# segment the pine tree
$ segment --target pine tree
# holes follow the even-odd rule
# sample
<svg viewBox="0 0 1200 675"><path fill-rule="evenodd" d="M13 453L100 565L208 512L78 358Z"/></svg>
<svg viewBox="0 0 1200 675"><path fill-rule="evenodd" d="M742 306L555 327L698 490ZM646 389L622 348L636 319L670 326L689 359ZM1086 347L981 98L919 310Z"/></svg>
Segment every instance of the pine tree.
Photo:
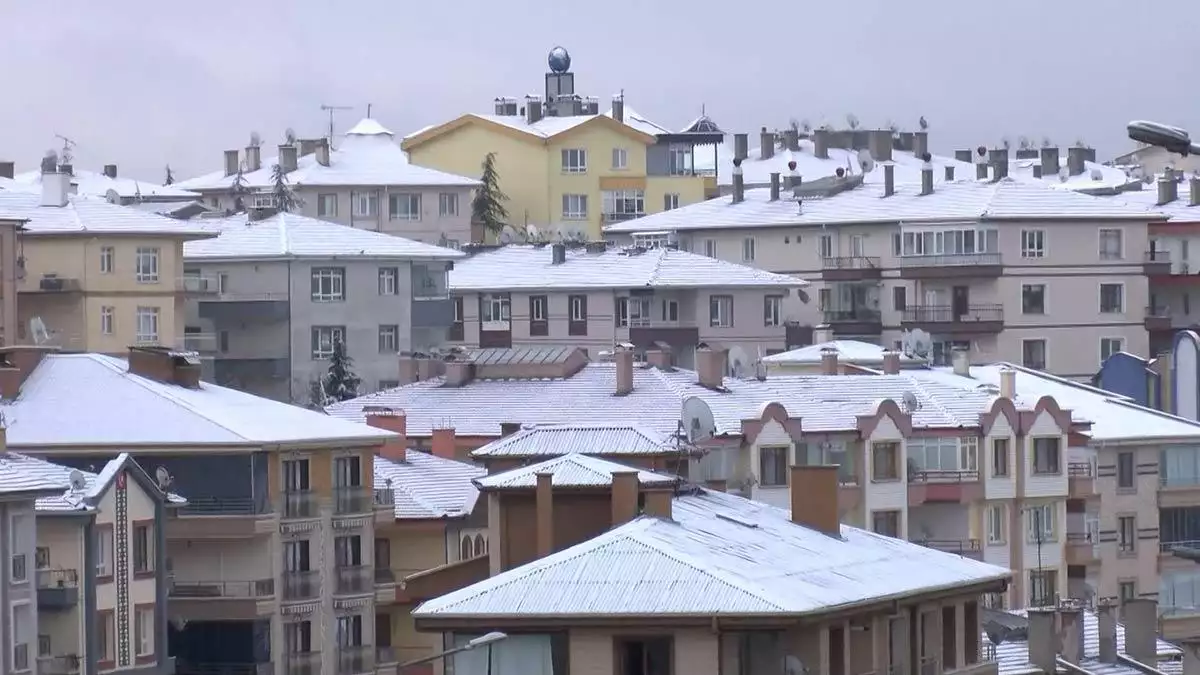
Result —
<svg viewBox="0 0 1200 675"><path fill-rule="evenodd" d="M170 186L175 183L175 179L171 167L167 164L165 174L165 180L164 185Z"/></svg>
<svg viewBox="0 0 1200 675"><path fill-rule="evenodd" d="M346 353L343 341L339 338L335 338L329 368L322 383L324 393L328 399L335 402L349 400L357 397L361 379L352 372L353 361Z"/></svg>
<svg viewBox="0 0 1200 675"><path fill-rule="evenodd" d="M272 171L273 188L272 186L273 203L276 209L281 212L290 212L299 208L302 204L301 200L297 198L288 181L287 174L279 164L275 164Z"/></svg>
<svg viewBox="0 0 1200 675"><path fill-rule="evenodd" d="M508 199L507 195L501 191L498 185L499 178L495 166L495 153L488 153L482 165L481 185L477 190L472 203L472 213L473 219L483 225L486 230L493 233L499 233L505 225L509 215L504 204Z"/></svg>
<svg viewBox="0 0 1200 675"><path fill-rule="evenodd" d="M244 209L244 198L248 191L246 179L243 172L243 168L239 165L238 169L232 180L230 187L230 194L233 199L235 212L242 212Z"/></svg>
<svg viewBox="0 0 1200 675"><path fill-rule="evenodd" d="M323 379L319 377L311 380L310 384L309 399L310 408L317 410L322 410L328 405L333 402L327 395L324 388Z"/></svg>

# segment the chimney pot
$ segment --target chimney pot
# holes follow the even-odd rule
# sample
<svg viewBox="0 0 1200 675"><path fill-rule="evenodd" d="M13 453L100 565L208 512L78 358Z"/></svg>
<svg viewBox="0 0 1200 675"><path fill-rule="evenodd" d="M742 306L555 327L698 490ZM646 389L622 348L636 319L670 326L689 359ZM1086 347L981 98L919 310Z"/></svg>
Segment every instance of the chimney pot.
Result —
<svg viewBox="0 0 1200 675"><path fill-rule="evenodd" d="M0 178L5 178L12 179L15 174L15 163L11 161L0 161Z"/></svg>
<svg viewBox="0 0 1200 675"><path fill-rule="evenodd" d="M1169 174L1159 178L1157 181L1157 205L1164 205L1175 201L1177 197L1177 184L1173 176Z"/></svg>
<svg viewBox="0 0 1200 675"><path fill-rule="evenodd" d="M799 152L799 133L797 129L788 128L784 133L786 148L790 151L795 152Z"/></svg>
<svg viewBox="0 0 1200 675"><path fill-rule="evenodd" d="M1087 155L1087 148L1076 147L1068 148L1068 172L1070 176L1075 176L1083 174L1085 170L1085 163Z"/></svg>
<svg viewBox="0 0 1200 675"><path fill-rule="evenodd" d="M912 151L915 157L921 158L925 155L929 153L928 138L928 131L919 131L913 133L913 140Z"/></svg>
<svg viewBox="0 0 1200 675"><path fill-rule="evenodd" d="M1000 396L1010 400L1014 399L1016 394L1016 371L1011 368L1005 367L1000 370Z"/></svg>
<svg viewBox="0 0 1200 675"><path fill-rule="evenodd" d="M613 119L619 122L624 122L624 99L623 94L614 97L612 103L612 113Z"/></svg>
<svg viewBox="0 0 1200 675"><path fill-rule="evenodd" d="M615 396L625 396L631 394L634 388L633 377L633 368L634 354L632 350L620 347L618 347L614 354L614 360L616 367L616 379Z"/></svg>
<svg viewBox="0 0 1200 675"><path fill-rule="evenodd" d="M525 106L526 116L526 123L531 125L539 122L544 117L544 110L542 101L537 97L527 97ZM618 100L614 99L613 106L613 119L619 122L623 122L623 109Z"/></svg>
<svg viewBox="0 0 1200 675"><path fill-rule="evenodd" d="M838 505L839 478L837 465L806 465L790 467L790 483L791 519L793 523L804 526L832 536L840 536L840 527Z"/></svg>
<svg viewBox="0 0 1200 675"><path fill-rule="evenodd" d="M522 427L521 422L503 422L500 424L501 434L501 439L512 435L520 431Z"/></svg>
<svg viewBox="0 0 1200 675"><path fill-rule="evenodd" d="M727 371L727 353L723 348L704 346L696 350L696 360L698 384L709 389L722 389L724 385L724 377Z"/></svg>
<svg viewBox="0 0 1200 675"><path fill-rule="evenodd" d="M770 175L770 201L778 201L780 197L781 185L781 177L779 172L772 172Z"/></svg>
<svg viewBox="0 0 1200 675"><path fill-rule="evenodd" d="M883 370L884 374L891 375L899 374L900 368L900 353L894 350L885 350L883 354Z"/></svg>
<svg viewBox="0 0 1200 675"><path fill-rule="evenodd" d="M775 133L767 131L767 127L763 126L760 131L760 159L766 160L773 157L775 148Z"/></svg>
<svg viewBox="0 0 1200 675"><path fill-rule="evenodd" d="M226 150L224 153L225 176L233 176L238 172L239 164L239 151L235 149L233 150Z"/></svg>
<svg viewBox="0 0 1200 675"><path fill-rule="evenodd" d="M417 357L409 353L401 353L398 358L399 374L398 381L401 386L411 384L421 380Z"/></svg>
<svg viewBox="0 0 1200 675"><path fill-rule="evenodd" d="M555 243L551 245L552 263L554 265L560 265L565 263L566 259L566 247L564 243Z"/></svg>
<svg viewBox="0 0 1200 675"><path fill-rule="evenodd" d="M834 341L834 334L831 326L827 324L821 324L813 328L812 340L813 338L813 344L820 345L824 345Z"/></svg>
<svg viewBox="0 0 1200 675"><path fill-rule="evenodd" d="M1041 172L1043 176L1057 176L1060 170L1059 157L1059 149L1056 147L1044 147L1040 149L1040 160Z"/></svg>
<svg viewBox="0 0 1200 675"><path fill-rule="evenodd" d="M1039 179L1043 177L1043 169L1040 164L1036 164L1032 166L1032 174L1035 179Z"/></svg>
<svg viewBox="0 0 1200 675"><path fill-rule="evenodd" d="M553 474L549 472L538 472L536 476L536 491L535 498L536 520L536 538L537 554L539 558L547 556L554 552L554 516L553 493Z"/></svg>
<svg viewBox="0 0 1200 675"><path fill-rule="evenodd" d="M966 163L970 163L973 161L972 152L969 148L965 150L955 150L955 160Z"/></svg>
<svg viewBox="0 0 1200 675"><path fill-rule="evenodd" d="M830 130L822 128L814 130L812 136L814 148L814 156L821 159L829 159L829 150L831 138Z"/></svg>
<svg viewBox="0 0 1200 675"><path fill-rule="evenodd" d="M740 203L744 201L744 179L740 159L734 158L734 167L732 172L733 184L733 203Z"/></svg>
<svg viewBox="0 0 1200 675"><path fill-rule="evenodd" d="M927 161L922 165L921 174L921 195L926 196L932 194L933 190L933 172L932 165Z"/></svg>
<svg viewBox="0 0 1200 675"><path fill-rule="evenodd" d="M976 175L976 180L984 180L988 178L988 164L981 162L975 163Z"/></svg>
<svg viewBox="0 0 1200 675"><path fill-rule="evenodd" d="M742 133L734 134L734 159L741 160L747 159L748 155L748 134Z"/></svg>
<svg viewBox="0 0 1200 675"><path fill-rule="evenodd" d="M1055 625L1056 613L1053 608L1043 607L1032 607L1027 610L1028 624L1028 641L1029 661L1044 672L1052 674L1057 672L1058 643L1059 634Z"/></svg>
<svg viewBox="0 0 1200 675"><path fill-rule="evenodd" d="M895 185L895 168L893 164L889 163L884 165L884 196L887 197L894 195Z"/></svg>
<svg viewBox="0 0 1200 675"><path fill-rule="evenodd" d="M198 389L200 384L200 365L194 354L174 350L159 346L131 346L128 355L128 372L149 379L168 384L173 384L192 389Z"/></svg>
<svg viewBox="0 0 1200 675"><path fill-rule="evenodd" d="M955 178L955 168L952 164L947 164L944 168L944 180L947 182L953 182Z"/></svg>
<svg viewBox="0 0 1200 675"><path fill-rule="evenodd" d="M673 355L669 347L661 344L657 344L652 348L646 351L648 364L663 370L669 370L673 368Z"/></svg>
<svg viewBox="0 0 1200 675"><path fill-rule="evenodd" d="M879 130L871 130L869 140L869 148L872 158L877 162L887 162L892 161L892 132L888 129L883 129Z"/></svg>
<svg viewBox="0 0 1200 675"><path fill-rule="evenodd" d="M315 151L318 163L322 166L330 166L330 140L326 138L322 138L317 140Z"/></svg>
<svg viewBox="0 0 1200 675"><path fill-rule="evenodd" d="M957 375L965 377L970 377L970 357L969 350L961 347L955 347L952 351L952 360L953 372Z"/></svg>
<svg viewBox="0 0 1200 675"><path fill-rule="evenodd" d="M247 169L247 172L254 172L261 169L261 155L259 146L251 145L245 148Z"/></svg>
<svg viewBox="0 0 1200 675"><path fill-rule="evenodd" d="M104 175L111 179L116 179L117 177L118 168L116 164L105 164L103 171Z"/></svg>
<svg viewBox="0 0 1200 675"><path fill-rule="evenodd" d="M469 383L472 379L474 375L474 363L465 359L463 360L454 360L445 362L444 366L445 370L445 376L444 385L450 387L460 387Z"/></svg>
<svg viewBox="0 0 1200 675"><path fill-rule="evenodd" d="M42 177L40 205L46 207L63 207L68 203L70 191L70 176L56 169L50 172L43 171Z"/></svg>
<svg viewBox="0 0 1200 675"><path fill-rule="evenodd" d="M1098 628L1099 660L1103 663L1114 664L1118 663L1117 640L1117 632L1116 603L1108 599L1099 599L1096 608Z"/></svg>
<svg viewBox="0 0 1200 675"><path fill-rule="evenodd" d="M400 438L386 441L379 451L380 456L397 461L406 461L407 446L406 417L404 413L385 408L374 408L368 406L363 409L367 424L372 427L398 433Z"/></svg>
<svg viewBox="0 0 1200 675"><path fill-rule="evenodd" d="M839 371L838 365L839 359L839 355L837 349L832 347L824 347L820 350L821 360L821 366L822 374L827 376L838 375Z"/></svg>
<svg viewBox="0 0 1200 675"><path fill-rule="evenodd" d="M1156 601L1148 598L1132 598L1124 601L1125 653L1134 660L1153 668L1157 666L1157 634L1158 618Z"/></svg>
<svg viewBox="0 0 1200 675"><path fill-rule="evenodd" d="M297 170L298 166L298 152L296 146L289 144L283 144L278 147L279 165L284 173L290 173Z"/></svg>
<svg viewBox="0 0 1200 675"><path fill-rule="evenodd" d="M613 471L612 476L611 498L612 516L612 526L617 527L638 517L640 484L637 470L631 470Z"/></svg>
<svg viewBox="0 0 1200 675"><path fill-rule="evenodd" d="M1189 204L1192 206L1200 206L1200 176L1192 176L1189 180Z"/></svg>
<svg viewBox="0 0 1200 675"><path fill-rule="evenodd" d="M1065 607L1060 608L1060 619L1062 627L1062 653L1065 660L1073 664L1080 664L1085 657L1084 642L1084 617L1081 609L1077 607Z"/></svg>
<svg viewBox="0 0 1200 675"><path fill-rule="evenodd" d="M431 433L431 455L450 460L456 459L456 442L455 429L452 427L442 427L438 428L434 428Z"/></svg>

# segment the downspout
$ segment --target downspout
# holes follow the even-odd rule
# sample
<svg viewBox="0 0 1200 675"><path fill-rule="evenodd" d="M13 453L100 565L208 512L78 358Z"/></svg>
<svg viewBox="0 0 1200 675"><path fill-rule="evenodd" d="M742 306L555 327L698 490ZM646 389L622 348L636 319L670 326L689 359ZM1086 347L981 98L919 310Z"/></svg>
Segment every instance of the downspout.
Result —
<svg viewBox="0 0 1200 675"><path fill-rule="evenodd" d="M155 498L155 558L154 563L156 572L155 629L155 648L159 673L174 672L167 668L169 659L168 652L169 641L168 630L168 605L167 600L170 589L168 575L172 573L168 568L166 553L167 548L165 503L168 497L165 492L160 492Z"/></svg>
<svg viewBox="0 0 1200 675"><path fill-rule="evenodd" d="M287 334L288 334L286 355L287 361L287 378L289 385L289 392L292 402L297 402L297 397L294 388L295 383L294 378L293 349L294 337L293 332L293 318L292 297L294 290L292 284L292 275L294 259L289 258L287 265L287 286L288 290L287 299L288 304L287 325ZM352 198L351 211L351 219L353 219L353 200Z"/></svg>
<svg viewBox="0 0 1200 675"><path fill-rule="evenodd" d="M83 614L84 648L83 675L96 675L98 671L98 658L100 649L95 618L97 608L96 553L95 512L88 516L83 533Z"/></svg>

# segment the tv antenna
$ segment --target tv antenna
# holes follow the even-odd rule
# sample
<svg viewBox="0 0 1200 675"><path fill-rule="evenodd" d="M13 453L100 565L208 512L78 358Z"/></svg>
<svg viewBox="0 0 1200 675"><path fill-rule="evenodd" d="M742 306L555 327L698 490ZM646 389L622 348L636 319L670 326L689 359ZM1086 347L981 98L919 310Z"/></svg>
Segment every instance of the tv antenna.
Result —
<svg viewBox="0 0 1200 675"><path fill-rule="evenodd" d="M329 119L329 128L328 128L330 144L332 145L334 139L335 123L335 116L338 111L350 111L354 109L353 106L342 106L322 104L320 107L322 111L327 112Z"/></svg>
<svg viewBox="0 0 1200 675"><path fill-rule="evenodd" d="M68 165L72 163L73 155L73 150L76 145L75 141L61 134L55 134L55 137L64 142L60 154L60 160L61 164Z"/></svg>

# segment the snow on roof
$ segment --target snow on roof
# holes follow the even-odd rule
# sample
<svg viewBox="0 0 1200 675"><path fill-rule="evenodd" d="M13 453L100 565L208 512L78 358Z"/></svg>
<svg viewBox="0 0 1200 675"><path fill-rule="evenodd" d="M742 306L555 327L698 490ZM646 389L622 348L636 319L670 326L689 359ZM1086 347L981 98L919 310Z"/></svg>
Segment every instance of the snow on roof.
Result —
<svg viewBox="0 0 1200 675"><path fill-rule="evenodd" d="M189 210L193 210L198 213L209 211L209 207L200 201L177 201L173 202L135 202L124 206L148 213L153 213L170 217L188 218L188 215L179 215Z"/></svg>
<svg viewBox="0 0 1200 675"><path fill-rule="evenodd" d="M606 226L607 233L620 233L761 227L904 222L908 225L927 221L1076 220L1091 222L1097 220L1130 220L1157 221L1165 217L1119 201L1006 178L998 181L959 181L937 185L931 195L920 195L920 184L896 184L894 196L884 198L881 186L868 184L823 198L805 198L801 209L786 189L781 199L771 202L769 188L745 190L743 202L735 204L726 196Z"/></svg>
<svg viewBox="0 0 1200 675"><path fill-rule="evenodd" d="M792 522L787 511L725 493L699 490L674 499L671 521L646 515L587 541L422 604L412 614L419 618L472 617L539 617L685 615L765 615L821 613L874 600L896 599L958 586L999 581L1012 576L1007 569L843 525L840 539Z"/></svg>
<svg viewBox="0 0 1200 675"><path fill-rule="evenodd" d="M641 114L626 103L623 107L623 112L622 117L625 124L643 133L653 136L672 133L671 131L655 123L645 116ZM611 109L603 114L608 117L613 118L613 110Z"/></svg>
<svg viewBox="0 0 1200 675"><path fill-rule="evenodd" d="M9 448L44 448L81 445L92 447L148 445L153 446L250 445L319 441L382 441L397 436L393 433L331 417L314 411L203 382L197 390L168 384L130 373L125 359L93 353L77 354L47 354L25 381L17 399L0 407L8 426L7 433ZM72 423L63 424L64 413Z"/></svg>
<svg viewBox="0 0 1200 675"><path fill-rule="evenodd" d="M40 194L40 190L26 184L20 183L10 178L0 176L0 190L20 192L35 194Z"/></svg>
<svg viewBox="0 0 1200 675"><path fill-rule="evenodd" d="M1190 187L1187 181L1177 182L1177 198L1165 204L1158 204L1158 193L1156 183L1151 183L1142 190L1127 191L1110 198L1143 208L1167 217L1172 222L1200 222L1200 205L1195 206L1191 205L1189 192Z"/></svg>
<svg viewBox="0 0 1200 675"><path fill-rule="evenodd" d="M206 219L201 222L203 227L219 236L211 239L184 243L185 260L221 259L226 260L271 258L328 257L395 258L446 260L460 258L465 255L458 251L395 236L288 213L279 213L264 219L252 221L246 213L219 219Z"/></svg>
<svg viewBox="0 0 1200 675"><path fill-rule="evenodd" d="M970 367L971 379L956 375L951 368L911 371L914 378L967 389L977 389L981 386L999 386L1001 369L1010 368L1016 371L1016 388L1018 396L1031 400L1047 395L1053 397L1061 407L1091 421L1089 435L1096 441L1169 440L1200 442L1200 423L1141 406L1124 396L1010 363L997 363L992 365Z"/></svg>
<svg viewBox="0 0 1200 675"><path fill-rule="evenodd" d="M642 455L658 455L678 453L682 451L675 437L646 427L630 424L608 425L584 424L580 425L541 425L524 428L513 434L482 446L471 453L472 458L508 458L551 457L574 453L609 456Z"/></svg>
<svg viewBox="0 0 1200 675"><path fill-rule="evenodd" d="M449 285L453 291L489 291L505 289L589 289L744 287L805 287L808 281L688 252L665 248L654 248L649 250L608 248L601 252L592 252L583 247L567 247L565 263L553 264L552 245L507 245L502 247L480 252L456 264L449 276Z"/></svg>
<svg viewBox="0 0 1200 675"><path fill-rule="evenodd" d="M111 189L121 197L131 199L139 196L146 199L186 201L193 201L201 196L197 193L182 189L173 184L168 186L122 177L112 178L101 172L73 169L71 183L77 186L77 194L105 198ZM39 193L42 180L42 172L38 170L21 173L13 177L15 182L29 186L36 186Z"/></svg>
<svg viewBox="0 0 1200 675"><path fill-rule="evenodd" d="M0 452L0 496L22 493L49 492L68 489L69 483L65 474L60 475L56 472L37 470L44 464L50 467L62 468L69 474L69 469L14 453L8 452Z"/></svg>
<svg viewBox="0 0 1200 675"><path fill-rule="evenodd" d="M552 476L552 486L560 488L603 487L612 485L614 472L636 471L640 485L665 487L680 483L678 477L638 469L582 453L569 453L539 463L476 479L475 484L482 489L495 489L534 488L537 484L537 475L547 473Z"/></svg>
<svg viewBox="0 0 1200 675"><path fill-rule="evenodd" d="M431 519L454 518L470 515L477 500L478 490L472 481L487 474L483 468L409 449L403 462L378 456L374 460L374 480L377 488L387 484L395 493L395 518L400 519Z"/></svg>
<svg viewBox="0 0 1200 675"><path fill-rule="evenodd" d="M611 109L601 115L545 116L533 124L528 124L524 115L503 115L468 113L465 117L473 117L526 133L539 138L550 138L575 128L598 117L613 117ZM656 124L627 105L625 105L623 114L624 124L634 130L652 136L671 133L670 131ZM410 139L441 125L430 125L408 135L405 140Z"/></svg>
<svg viewBox="0 0 1200 675"><path fill-rule="evenodd" d="M173 219L164 216L110 203L102 198L83 195L72 195L64 207L42 206L40 193L2 190L0 194L0 219L26 220L24 235L116 234L137 234L186 237L194 239L214 236L195 223Z"/></svg>
<svg viewBox="0 0 1200 675"><path fill-rule="evenodd" d="M762 360L766 363L774 365L797 365L820 364L822 360L822 350L833 349L838 353L839 361L856 365L882 365L886 349L880 345L852 340L835 340L818 344L811 345L764 357ZM899 352L901 366L914 366L926 364L925 360Z"/></svg>
<svg viewBox="0 0 1200 675"><path fill-rule="evenodd" d="M1099 661L1099 621L1095 612L1089 609L1083 609L1084 657L1079 664L1086 672L1096 675L1141 675L1141 671L1126 664L1106 664ZM1029 646L1027 638L1010 634L1001 644L995 646L995 658L998 662L999 675L1041 674L1041 670L1029 662ZM1161 639L1156 639L1159 662L1155 664L1146 664L1165 672L1181 672L1179 659L1183 654L1182 650ZM1117 621L1116 628L1117 653L1128 656L1125 647L1125 625ZM1022 622L1027 618L1027 609L1005 611ZM982 631L982 641L985 648L993 646L986 631ZM998 610L986 610L982 621L987 622L989 613Z"/></svg>
<svg viewBox="0 0 1200 675"><path fill-rule="evenodd" d="M373 119L363 119L347 133L337 148L331 151L329 166L318 163L316 152L298 158L297 169L287 174L289 184L294 187L315 186L438 186L473 187L480 184L477 179L435 170L410 163L407 155L395 141L392 133ZM206 191L230 189L235 176L226 176L224 169L173 184L177 188ZM245 186L251 189L267 189L273 185L273 168L279 161L278 157L269 157L262 160L260 170L242 174Z"/></svg>
<svg viewBox="0 0 1200 675"><path fill-rule="evenodd" d="M121 470L132 463L137 471L143 471L133 461L128 453L123 453L108 462L100 474L78 470L84 481L83 487L77 490L70 487L70 476L76 469L16 453L0 453L0 490L4 485L4 477L11 473L16 473L31 481L39 481L60 491L55 495L39 497L35 503L38 512L69 512L94 510L96 504ZM168 504L185 505L187 500L175 494L167 494Z"/></svg>

